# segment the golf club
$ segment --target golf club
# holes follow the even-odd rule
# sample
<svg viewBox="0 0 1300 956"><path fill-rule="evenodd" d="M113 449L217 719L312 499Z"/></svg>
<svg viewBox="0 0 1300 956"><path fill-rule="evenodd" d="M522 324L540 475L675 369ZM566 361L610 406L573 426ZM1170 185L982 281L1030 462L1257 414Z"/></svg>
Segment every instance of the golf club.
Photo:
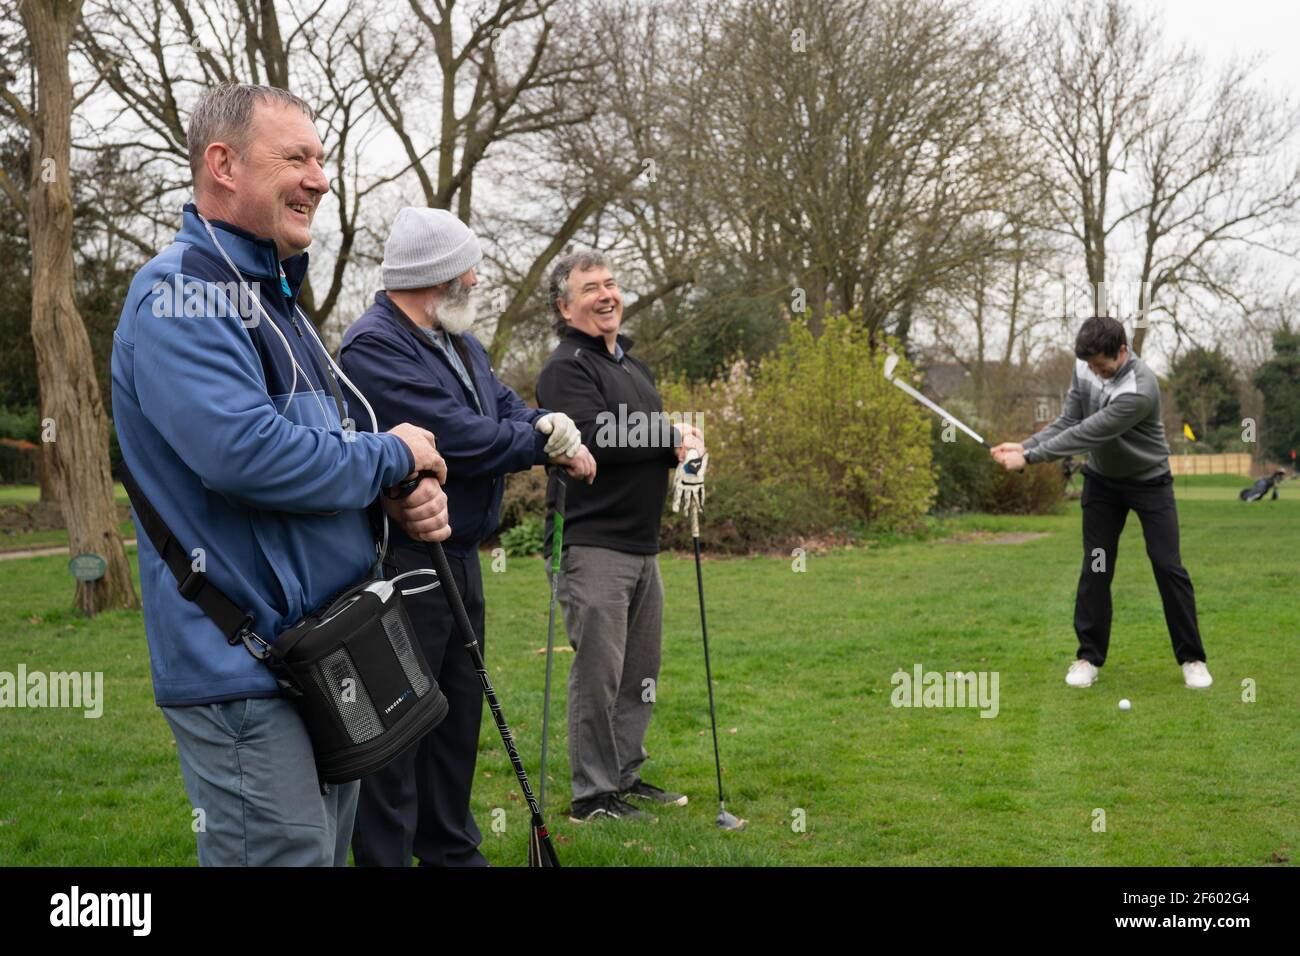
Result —
<svg viewBox="0 0 1300 956"><path fill-rule="evenodd" d="M539 810L544 816L549 728L555 627L559 577L562 557L564 519L567 487L559 470L554 470L557 487L553 518L550 594L546 652L543 719L542 719L538 799ZM534 827L529 845L529 866L540 866L542 857L541 842Z"/></svg>
<svg viewBox="0 0 1300 956"><path fill-rule="evenodd" d="M910 385L899 379L892 378L893 373L899 361L899 356L891 353L886 359L884 366L884 375L886 379L938 415L955 425L974 439L987 449L992 449L985 439L950 413L929 399Z"/></svg>
<svg viewBox="0 0 1300 956"><path fill-rule="evenodd" d="M466 611L443 547L440 542L426 542L427 550L457 624L457 628L480 679L485 696L529 809L533 831L530 840L538 844L536 863L530 850L530 865L542 867L556 867L560 865L539 806L530 786L526 772L491 682L478 641ZM409 496L423 479L433 473L421 473L398 486L397 498Z"/></svg>
<svg viewBox="0 0 1300 956"><path fill-rule="evenodd" d="M711 675L711 668L703 588L698 503L693 500L687 505L691 515L691 524L699 601L711 725L719 803L719 813L715 824L723 830L738 830L743 828L746 822L726 810L722 779L716 721L715 705ZM693 474L692 465L698 468L700 459L686 462L685 468Z"/></svg>
<svg viewBox="0 0 1300 956"><path fill-rule="evenodd" d="M949 421L980 443L984 448L991 451L992 448L984 438L957 418L907 383L893 377L893 373L900 359L897 354L889 354L886 359L884 365L884 375L886 379L945 420ZM1024 468L1019 468L1016 472L1023 472Z"/></svg>

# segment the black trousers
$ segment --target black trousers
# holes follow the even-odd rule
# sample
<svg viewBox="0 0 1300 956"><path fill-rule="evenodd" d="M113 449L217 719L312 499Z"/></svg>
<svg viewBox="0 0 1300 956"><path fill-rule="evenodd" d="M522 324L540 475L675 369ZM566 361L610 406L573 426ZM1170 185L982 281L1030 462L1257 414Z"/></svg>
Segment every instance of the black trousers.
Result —
<svg viewBox="0 0 1300 956"><path fill-rule="evenodd" d="M449 705L448 715L437 727L385 768L362 779L352 843L355 862L360 866L410 867L413 855L425 866L483 866L487 862L477 848L483 839L470 810L470 795L474 777L483 700L482 686L457 631L442 587L403 598L425 656ZM484 640L484 598L481 571L476 552L463 557L448 552L448 561L482 648ZM395 548L389 557L398 572L431 566L426 551ZM398 586L408 587L431 583L431 575L409 578Z"/></svg>
<svg viewBox="0 0 1300 956"><path fill-rule="evenodd" d="M1084 559L1078 587L1074 623L1079 642L1077 657L1100 667L1106 660L1112 619L1111 583L1114 575L1119 541L1130 509L1136 512L1142 525L1146 546L1161 599L1175 657L1179 663L1206 660L1198 628L1192 580L1181 563L1178 520L1171 475L1157 483L1143 484L1106 479L1086 471L1082 498Z"/></svg>

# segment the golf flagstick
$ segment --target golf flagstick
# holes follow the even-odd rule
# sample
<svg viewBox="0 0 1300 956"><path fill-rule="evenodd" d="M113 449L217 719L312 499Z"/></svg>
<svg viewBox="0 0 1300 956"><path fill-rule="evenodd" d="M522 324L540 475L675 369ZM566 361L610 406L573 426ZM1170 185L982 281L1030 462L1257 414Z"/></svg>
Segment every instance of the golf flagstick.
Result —
<svg viewBox="0 0 1300 956"><path fill-rule="evenodd" d="M488 674L480 646L466 611L443 547L440 542L426 542L427 550L455 620L458 631L480 679L486 699L531 814L532 838L540 845L537 866L556 867L560 865L539 807L529 783L527 775ZM410 494L426 474L422 473L414 478L402 483L396 496L400 498Z"/></svg>
<svg viewBox="0 0 1300 956"><path fill-rule="evenodd" d="M539 769L538 803L541 814L545 814L546 776L554 647L554 639L559 578L562 558L564 520L567 486L561 473L556 469L555 474L557 489L553 517L550 595L546 651L544 698ZM534 828L529 845L529 866L540 866L542 856L540 840Z"/></svg>
<svg viewBox="0 0 1300 956"><path fill-rule="evenodd" d="M687 507L690 514L700 611L706 675L719 804L719 813L715 825L725 830L739 830L745 826L746 821L738 818L726 810L721 771L714 696L711 675L711 667L703 587L699 521L700 505L698 499L690 498ZM690 461L685 467L690 468Z"/></svg>

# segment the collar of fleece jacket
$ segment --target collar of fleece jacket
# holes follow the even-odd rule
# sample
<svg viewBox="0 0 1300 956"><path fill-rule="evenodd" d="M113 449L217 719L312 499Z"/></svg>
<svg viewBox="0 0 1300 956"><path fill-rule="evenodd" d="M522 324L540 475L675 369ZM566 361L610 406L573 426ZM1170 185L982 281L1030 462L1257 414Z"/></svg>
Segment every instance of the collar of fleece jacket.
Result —
<svg viewBox="0 0 1300 956"><path fill-rule="evenodd" d="M576 344L595 350L614 361L615 356L609 352L606 342L602 336L592 336L570 326L566 328L565 337L574 340ZM624 353L628 352L634 344L634 340L621 333L616 336L616 343Z"/></svg>
<svg viewBox="0 0 1300 956"><path fill-rule="evenodd" d="M278 289L282 269L290 291L291 307L295 304L308 270L309 254L305 251L282 261L278 260L275 243L270 239L257 236L235 225L219 220L209 219L222 247L245 278L267 281L270 287ZM178 239L201 249L210 249L211 242L194 203L187 203L183 208L183 220Z"/></svg>

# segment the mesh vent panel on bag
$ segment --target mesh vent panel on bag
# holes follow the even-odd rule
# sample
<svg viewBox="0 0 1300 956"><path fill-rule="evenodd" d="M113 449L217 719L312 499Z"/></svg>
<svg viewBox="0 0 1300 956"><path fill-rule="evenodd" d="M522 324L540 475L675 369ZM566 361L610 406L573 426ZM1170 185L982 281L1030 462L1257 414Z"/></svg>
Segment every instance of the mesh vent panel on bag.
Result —
<svg viewBox="0 0 1300 956"><path fill-rule="evenodd" d="M354 743L362 743L380 736L384 729L369 694L362 685L356 668L346 648L341 647L322 659L313 670L313 675L321 689L337 709L348 734Z"/></svg>
<svg viewBox="0 0 1300 956"><path fill-rule="evenodd" d="M399 610L394 606L382 615L381 621L393 650L396 655L406 677L418 698L423 697L430 687L430 680L418 665L412 646L412 642Z"/></svg>

